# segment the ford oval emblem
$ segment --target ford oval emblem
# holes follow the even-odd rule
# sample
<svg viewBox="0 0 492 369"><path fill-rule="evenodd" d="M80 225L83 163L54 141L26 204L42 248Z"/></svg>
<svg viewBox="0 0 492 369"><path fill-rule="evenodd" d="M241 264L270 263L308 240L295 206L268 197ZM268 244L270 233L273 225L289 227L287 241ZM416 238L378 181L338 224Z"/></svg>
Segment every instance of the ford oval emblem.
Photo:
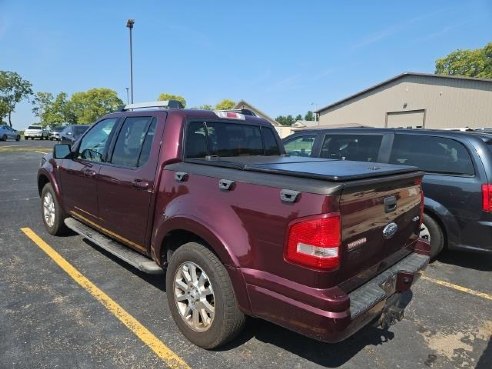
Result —
<svg viewBox="0 0 492 369"><path fill-rule="evenodd" d="M391 222L384 227L383 232L383 236L385 239L389 239L393 237L396 233L398 229L398 225L396 223L392 222Z"/></svg>

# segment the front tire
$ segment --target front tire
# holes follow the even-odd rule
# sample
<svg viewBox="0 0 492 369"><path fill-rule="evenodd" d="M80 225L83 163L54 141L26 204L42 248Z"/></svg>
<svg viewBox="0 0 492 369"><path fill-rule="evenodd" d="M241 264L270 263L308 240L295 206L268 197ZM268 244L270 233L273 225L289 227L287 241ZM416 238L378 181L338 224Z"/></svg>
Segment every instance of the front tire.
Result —
<svg viewBox="0 0 492 369"><path fill-rule="evenodd" d="M41 195L41 205L42 215L43 221L48 232L53 235L60 235L66 232L67 229L64 223L65 216L63 211L59 204L54 191L51 184L47 183L43 188Z"/></svg>
<svg viewBox="0 0 492 369"><path fill-rule="evenodd" d="M17 137L16 135L16 141L20 141L21 138L19 134Z"/></svg>
<svg viewBox="0 0 492 369"><path fill-rule="evenodd" d="M420 237L424 239L430 243L431 247L431 259L435 259L439 253L443 250L444 246L444 237L443 232L440 226L430 215L424 214L423 222L420 234Z"/></svg>
<svg viewBox="0 0 492 369"><path fill-rule="evenodd" d="M200 347L207 349L217 348L233 339L242 329L245 323L245 317L238 307L231 281L226 269L220 261L208 248L199 243L191 242L178 248L172 255L166 274L166 291L170 310L174 320L178 327L188 340Z"/></svg>
<svg viewBox="0 0 492 369"><path fill-rule="evenodd" d="M7 136L5 135L2 136L2 141L7 141Z"/></svg>

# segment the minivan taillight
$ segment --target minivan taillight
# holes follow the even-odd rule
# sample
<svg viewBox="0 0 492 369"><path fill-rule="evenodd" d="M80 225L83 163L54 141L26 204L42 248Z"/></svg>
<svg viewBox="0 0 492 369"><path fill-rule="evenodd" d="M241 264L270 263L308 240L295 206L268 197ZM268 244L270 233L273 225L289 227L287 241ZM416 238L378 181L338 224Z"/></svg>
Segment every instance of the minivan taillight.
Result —
<svg viewBox="0 0 492 369"><path fill-rule="evenodd" d="M341 240L341 221L339 213L330 213L314 218L307 218L298 220L291 224L289 228L285 256L286 260L300 265L323 270L333 270L339 267L340 261L340 257L339 252Z"/></svg>
<svg viewBox="0 0 492 369"><path fill-rule="evenodd" d="M485 212L492 212L492 184L482 184L482 210Z"/></svg>

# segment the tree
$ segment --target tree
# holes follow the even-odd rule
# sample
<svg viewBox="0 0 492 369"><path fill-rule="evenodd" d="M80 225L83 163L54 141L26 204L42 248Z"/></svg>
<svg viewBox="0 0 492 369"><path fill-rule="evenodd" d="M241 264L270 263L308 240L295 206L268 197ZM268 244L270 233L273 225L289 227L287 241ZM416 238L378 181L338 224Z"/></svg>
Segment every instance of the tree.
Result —
<svg viewBox="0 0 492 369"><path fill-rule="evenodd" d="M215 107L218 110L228 110L233 109L236 104L235 102L229 99L224 99L217 103Z"/></svg>
<svg viewBox="0 0 492 369"><path fill-rule="evenodd" d="M291 126L295 121L292 115L287 115L289 116L278 116L275 120L282 125L287 126Z"/></svg>
<svg viewBox="0 0 492 369"><path fill-rule="evenodd" d="M435 67L436 65L435 74L446 75L450 75L492 79L492 42L487 44L484 48L474 49L457 50L442 58L436 60Z"/></svg>
<svg viewBox="0 0 492 369"><path fill-rule="evenodd" d="M205 110L213 110L213 106L208 104L204 104L206 105L202 105L198 107L198 109Z"/></svg>
<svg viewBox="0 0 492 369"><path fill-rule="evenodd" d="M303 115L299 114L295 117L295 121L299 121L303 120L302 116Z"/></svg>
<svg viewBox="0 0 492 369"><path fill-rule="evenodd" d="M8 123L12 128L11 115L15 110L15 107L17 103L33 94L32 85L29 81L25 80L17 73L8 71L0 71L0 121L3 117L8 116Z"/></svg>
<svg viewBox="0 0 492 369"><path fill-rule="evenodd" d="M52 93L46 92L38 92L35 96L33 103L34 104L33 113L40 118L41 123L43 126L60 124L65 122L74 123L76 119L75 115L71 108L65 92L60 92L55 98Z"/></svg>
<svg viewBox="0 0 492 369"><path fill-rule="evenodd" d="M309 121L314 121L314 115L312 111L309 111L305 114L304 119L304 120Z"/></svg>
<svg viewBox="0 0 492 369"><path fill-rule="evenodd" d="M186 101L184 97L167 93L161 93L158 98L159 101L175 100L180 101L183 105L183 107L186 107Z"/></svg>
<svg viewBox="0 0 492 369"><path fill-rule="evenodd" d="M75 122L81 124L88 123L92 123L102 116L116 110L123 105L123 101L118 97L116 91L106 88L94 88L84 92L78 92L73 94L70 100L67 104L67 111L72 112Z"/></svg>

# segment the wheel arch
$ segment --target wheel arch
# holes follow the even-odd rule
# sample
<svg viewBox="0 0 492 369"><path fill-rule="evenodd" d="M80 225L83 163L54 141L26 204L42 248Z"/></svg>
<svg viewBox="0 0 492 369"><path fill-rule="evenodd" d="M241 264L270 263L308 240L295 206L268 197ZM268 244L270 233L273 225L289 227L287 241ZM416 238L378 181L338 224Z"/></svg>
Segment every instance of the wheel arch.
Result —
<svg viewBox="0 0 492 369"><path fill-rule="evenodd" d="M443 234L444 240L444 248L451 247L459 243L460 236L459 231L459 227L456 219L452 213L444 206L436 201L429 198L425 197L424 202L424 213L431 217L441 228Z"/></svg>
<svg viewBox="0 0 492 369"><path fill-rule="evenodd" d="M177 217L162 222L154 232L151 249L152 258L165 269L173 252L183 245L189 242L197 242L203 245L213 252L225 267L230 277L238 304L243 312L247 314L251 314L251 307L245 281L242 273L239 267L239 263L237 257L231 253L229 248L221 238L211 230L196 219Z"/></svg>

